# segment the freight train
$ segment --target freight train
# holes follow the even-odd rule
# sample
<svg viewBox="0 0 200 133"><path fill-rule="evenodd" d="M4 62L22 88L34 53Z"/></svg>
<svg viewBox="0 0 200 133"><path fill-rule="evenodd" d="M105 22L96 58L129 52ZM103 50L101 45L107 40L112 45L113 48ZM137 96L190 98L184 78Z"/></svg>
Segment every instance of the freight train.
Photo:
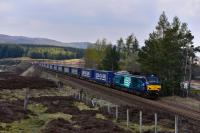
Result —
<svg viewBox="0 0 200 133"><path fill-rule="evenodd" d="M66 75L71 76L96 83L99 84L111 87L115 89L128 92L134 94L142 96L148 98L152 98L154 99L158 97L161 89L161 85L157 76L153 75L135 75L124 71L118 72L100 70L90 69L85 68L71 67L62 65L40 62L39 65L40 66L49 70L61 73Z"/></svg>

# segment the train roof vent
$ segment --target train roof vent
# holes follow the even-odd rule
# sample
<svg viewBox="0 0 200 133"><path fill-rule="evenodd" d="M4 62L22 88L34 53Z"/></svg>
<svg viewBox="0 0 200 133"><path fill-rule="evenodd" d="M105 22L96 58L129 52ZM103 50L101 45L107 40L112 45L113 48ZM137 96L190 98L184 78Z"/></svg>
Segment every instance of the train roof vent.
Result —
<svg viewBox="0 0 200 133"><path fill-rule="evenodd" d="M127 71L119 71L114 74L131 74Z"/></svg>

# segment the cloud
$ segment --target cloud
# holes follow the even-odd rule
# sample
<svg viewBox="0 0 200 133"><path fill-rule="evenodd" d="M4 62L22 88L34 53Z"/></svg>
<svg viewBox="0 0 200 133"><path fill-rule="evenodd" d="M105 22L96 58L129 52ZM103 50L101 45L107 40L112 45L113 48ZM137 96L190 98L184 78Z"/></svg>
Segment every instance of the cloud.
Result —
<svg viewBox="0 0 200 133"><path fill-rule="evenodd" d="M200 40L199 32L200 30L199 22L200 20L200 1L198 0L163 0L158 0L156 1L157 5L157 12L160 12L165 11L169 19L170 19L171 21L174 16L178 16L180 18L181 22L185 22L189 25L188 26L195 38L194 37L194 41L193 41L196 46L199 44Z"/></svg>
<svg viewBox="0 0 200 133"><path fill-rule="evenodd" d="M0 4L0 13L4 13L11 12L13 9L14 11L14 5L12 3L4 1L1 1Z"/></svg>
<svg viewBox="0 0 200 133"><path fill-rule="evenodd" d="M176 15L179 17L182 22L187 22L189 27L195 35L195 42L199 42L199 34L200 28L199 24L200 18L199 16L200 8L199 0L155 0L151 1L147 0L14 0L0 0L0 15L1 19L0 26L0 31L3 33L17 35L24 35L34 37L46 37L66 42L75 41L90 41L95 42L99 38L105 37L106 38L114 43L121 37L126 37L133 32L139 39L141 45L145 42L143 41L148 38L148 34L153 31L158 21L160 14L165 11L170 20Z"/></svg>
<svg viewBox="0 0 200 133"><path fill-rule="evenodd" d="M176 14L178 16L184 16L189 18L196 17L200 16L199 11L200 13L200 1L198 0L157 0L158 8L161 10L166 10L170 12L170 14Z"/></svg>

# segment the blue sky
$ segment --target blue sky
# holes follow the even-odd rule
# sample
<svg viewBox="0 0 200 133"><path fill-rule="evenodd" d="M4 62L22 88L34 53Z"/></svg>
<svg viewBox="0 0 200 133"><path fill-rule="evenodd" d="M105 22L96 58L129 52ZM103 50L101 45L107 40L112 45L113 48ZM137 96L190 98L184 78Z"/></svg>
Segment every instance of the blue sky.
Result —
<svg viewBox="0 0 200 133"><path fill-rule="evenodd" d="M0 34L16 35L34 37L44 37L64 42L85 41L95 42L99 38L106 38L113 43L121 37L126 37L132 33L139 39L140 45L143 45L144 40L148 38L148 34L153 31L158 21L160 14L165 11L170 21L171 21L174 16L178 16L182 22L186 22L195 37L194 42L196 46L199 44L200 38L200 0L0 0Z"/></svg>

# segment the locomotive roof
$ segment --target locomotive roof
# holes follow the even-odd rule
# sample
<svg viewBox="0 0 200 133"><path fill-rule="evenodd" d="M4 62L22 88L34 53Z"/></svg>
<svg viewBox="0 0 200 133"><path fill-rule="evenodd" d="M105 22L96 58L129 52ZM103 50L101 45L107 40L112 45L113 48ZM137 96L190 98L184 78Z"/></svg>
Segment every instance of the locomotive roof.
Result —
<svg viewBox="0 0 200 133"><path fill-rule="evenodd" d="M139 78L145 78L145 76L139 75L127 74L118 74L118 73L115 75L124 76L132 77Z"/></svg>
<svg viewBox="0 0 200 133"><path fill-rule="evenodd" d="M95 69L83 68L81 69L84 70L95 70Z"/></svg>
<svg viewBox="0 0 200 133"><path fill-rule="evenodd" d="M106 72L112 72L114 71L110 71L102 70L97 70L95 71Z"/></svg>

